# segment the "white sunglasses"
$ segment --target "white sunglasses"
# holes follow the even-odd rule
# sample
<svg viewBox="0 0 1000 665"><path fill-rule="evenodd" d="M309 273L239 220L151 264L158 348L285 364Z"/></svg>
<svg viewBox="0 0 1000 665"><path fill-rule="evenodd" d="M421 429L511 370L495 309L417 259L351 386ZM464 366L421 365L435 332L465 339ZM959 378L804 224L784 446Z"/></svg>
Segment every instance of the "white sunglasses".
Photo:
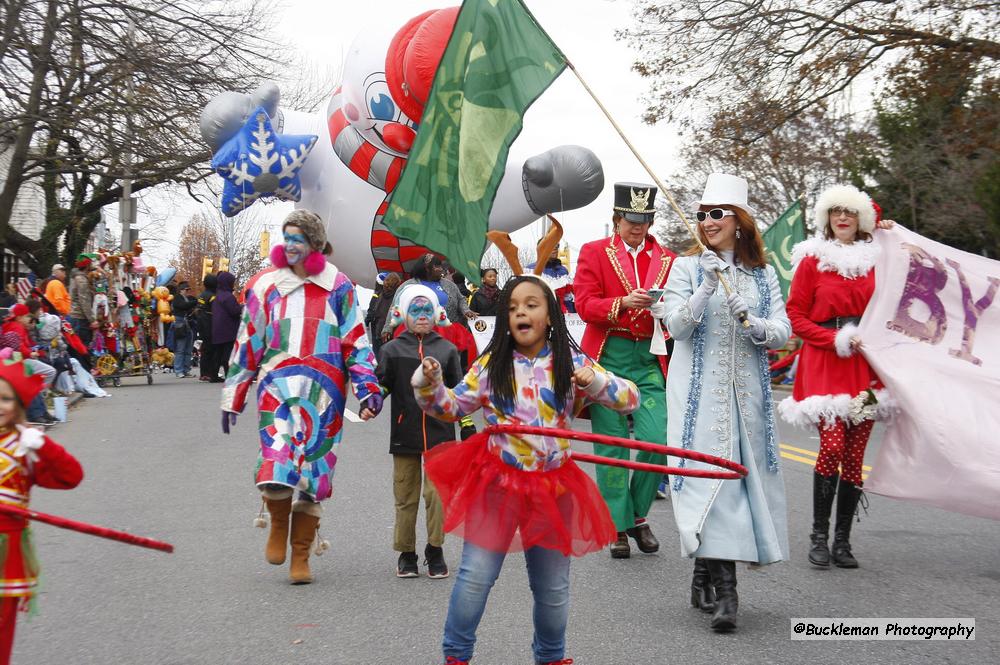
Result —
<svg viewBox="0 0 1000 665"><path fill-rule="evenodd" d="M704 222L709 217L712 219L717 221L722 219L727 216L735 216L734 212L730 210L719 208L715 208L708 211L697 211L695 215L698 222Z"/></svg>

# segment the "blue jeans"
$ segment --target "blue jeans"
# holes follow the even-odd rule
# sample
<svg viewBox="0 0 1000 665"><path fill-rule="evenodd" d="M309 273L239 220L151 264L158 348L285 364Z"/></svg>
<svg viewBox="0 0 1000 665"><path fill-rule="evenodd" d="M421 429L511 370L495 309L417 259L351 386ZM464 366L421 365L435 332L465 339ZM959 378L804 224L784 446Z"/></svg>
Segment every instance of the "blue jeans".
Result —
<svg viewBox="0 0 1000 665"><path fill-rule="evenodd" d="M193 333L189 330L186 335L175 335L174 342L174 373L178 374L186 373L191 369L193 345L194 338Z"/></svg>
<svg viewBox="0 0 1000 665"><path fill-rule="evenodd" d="M29 422L34 422L38 423L43 421L44 416L48 415L47 408L44 399L40 393L31 401L26 410L26 417Z"/></svg>
<svg viewBox="0 0 1000 665"><path fill-rule="evenodd" d="M569 577L570 559L559 552L535 546L524 552L530 585L534 599L533 619L534 625L533 653L537 663L564 659L565 635L569 610ZM453 656L461 660L471 660L473 653L477 628L484 612L489 593L499 575L506 555L481 548L465 541L459 572L453 588L444 630L443 649L445 657Z"/></svg>

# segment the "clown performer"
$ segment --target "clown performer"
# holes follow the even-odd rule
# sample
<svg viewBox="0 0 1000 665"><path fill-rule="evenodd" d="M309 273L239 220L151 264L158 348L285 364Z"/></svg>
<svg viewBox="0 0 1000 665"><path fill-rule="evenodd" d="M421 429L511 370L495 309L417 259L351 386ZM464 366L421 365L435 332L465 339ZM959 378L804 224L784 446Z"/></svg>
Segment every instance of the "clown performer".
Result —
<svg viewBox="0 0 1000 665"><path fill-rule="evenodd" d="M581 248L574 285L577 312L586 324L580 348L610 372L634 382L641 392L641 406L632 416L636 440L665 444L666 403L665 382L667 349L664 332L658 320L654 321L649 308L661 298L675 254L660 245L649 232L654 219L656 188L652 185L616 182L613 216L615 231L611 237L587 243ZM663 475L650 472L633 472L630 483L628 469L602 465L597 468L597 482L616 526L617 540L610 548L611 558L630 558L629 536L635 539L641 552L657 552L660 545L645 520ZM630 429L627 416L595 404L590 410L593 432L629 439ZM629 459L629 449L595 443L595 453L602 456ZM640 451L635 458L641 462L665 464L665 456Z"/></svg>
<svg viewBox="0 0 1000 665"><path fill-rule="evenodd" d="M879 220L877 207L865 193L849 185L838 185L821 192L814 211L814 224L821 234L796 245L793 251L794 272L787 308L793 332L804 340L792 395L777 406L782 418L794 425L819 429L820 448L813 477L813 524L808 562L819 568L829 568L831 563L840 568L858 568L858 563L851 550L850 537L852 523L862 491L862 467L865 451L875 420L891 417L891 401L881 382L861 353L858 324L876 287L874 267L880 252L871 236L877 227L891 228L892 220ZM832 552L828 544L830 515L836 495L836 519Z"/></svg>
<svg viewBox="0 0 1000 665"><path fill-rule="evenodd" d="M324 257L332 253L321 218L306 210L295 210L283 221L283 243L271 251L272 268L255 275L247 285L245 307L222 396L222 431L227 434L244 408L251 384L257 377L260 445L255 481L272 520L265 553L268 563L283 565L291 541L290 579L293 584L310 584L309 551L318 533L322 501L330 497L342 427L348 378L362 407L361 417L366 420L380 413L383 399L374 371L375 360L358 311L353 283ZM293 504L293 491L298 490L298 498Z"/></svg>
<svg viewBox="0 0 1000 665"><path fill-rule="evenodd" d="M78 461L62 447L37 430L25 426L25 409L43 388L42 376L33 373L21 362L0 361L0 502L23 509L28 509L31 487L35 485L52 489L72 489L82 481L83 471ZM23 518L0 513L0 626L0 663L9 664L14 637L18 609L25 609L35 596L39 571L31 536L31 530Z"/></svg>

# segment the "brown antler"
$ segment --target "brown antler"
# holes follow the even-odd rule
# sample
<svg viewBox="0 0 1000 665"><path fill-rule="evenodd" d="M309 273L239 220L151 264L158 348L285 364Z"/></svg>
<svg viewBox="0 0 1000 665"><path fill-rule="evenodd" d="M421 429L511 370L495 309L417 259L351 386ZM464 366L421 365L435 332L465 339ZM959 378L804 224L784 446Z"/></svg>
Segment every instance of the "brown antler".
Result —
<svg viewBox="0 0 1000 665"><path fill-rule="evenodd" d="M551 215L546 215L552 224L546 234L537 246L536 264L534 270L535 276L540 276L543 272L549 256L558 245L563 235L563 230L561 224Z"/></svg>
<svg viewBox="0 0 1000 665"><path fill-rule="evenodd" d="M523 271L518 255L518 249L513 243L509 235L505 232L493 230L487 232L487 238L497 246L503 256L510 266L514 275L521 275Z"/></svg>

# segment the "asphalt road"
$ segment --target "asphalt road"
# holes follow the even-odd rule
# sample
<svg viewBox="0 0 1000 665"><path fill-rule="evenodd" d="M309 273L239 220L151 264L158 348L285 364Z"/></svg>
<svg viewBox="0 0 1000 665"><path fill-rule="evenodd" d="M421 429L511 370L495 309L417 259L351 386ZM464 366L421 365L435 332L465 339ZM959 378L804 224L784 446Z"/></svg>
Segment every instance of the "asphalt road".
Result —
<svg viewBox="0 0 1000 665"><path fill-rule="evenodd" d="M50 434L78 456L87 472L85 482L71 493L36 489L32 503L35 508L172 542L177 550L169 555L40 525L35 530L44 575L38 616L20 619L13 661L19 665L154 664L429 664L441 662L439 645L452 580L396 579L391 544L393 513L387 419L347 424L332 501L328 502L322 530L332 549L313 561L315 584L293 587L286 582L287 568L267 565L263 557L265 532L251 526L261 502L251 483L256 446L255 419L248 411L228 438L219 432L218 387L158 374L154 386L130 379L107 400L85 400ZM662 544L660 553L614 562L603 552L573 562L568 652L578 665L641 663L1000 663L1000 531L999 524L875 496L853 539L861 569L816 571L805 560L811 516L811 452L818 448L814 436L781 427L792 553L791 561L761 569L738 571L741 624L735 635L714 635L706 617L688 606L691 562L681 558L669 501L656 501L650 521ZM791 617L975 617L976 641L955 642L790 641ZM480 631L475 664L512 665L531 662L531 600L522 555L511 555L493 592ZM456 569L462 542L450 537L445 545L447 559ZM878 445L878 431L865 462L870 464Z"/></svg>

